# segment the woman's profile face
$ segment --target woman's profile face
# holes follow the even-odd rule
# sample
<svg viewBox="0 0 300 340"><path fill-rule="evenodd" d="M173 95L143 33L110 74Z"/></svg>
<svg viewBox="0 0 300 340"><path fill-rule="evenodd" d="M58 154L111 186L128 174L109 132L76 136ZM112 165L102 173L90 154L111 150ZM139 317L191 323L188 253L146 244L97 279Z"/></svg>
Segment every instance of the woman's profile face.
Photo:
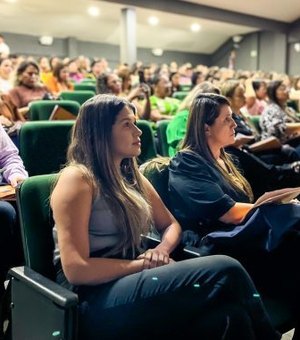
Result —
<svg viewBox="0 0 300 340"><path fill-rule="evenodd" d="M276 90L275 94L278 101L284 103L289 99L289 89L286 85L282 83Z"/></svg>
<svg viewBox="0 0 300 340"><path fill-rule="evenodd" d="M208 145L219 148L222 148L232 144L235 142L235 132L236 124L232 117L232 112L231 108L227 105L222 105L220 109L220 113L218 117L217 117L212 125L206 125L205 129L206 131L206 138Z"/></svg>
<svg viewBox="0 0 300 340"><path fill-rule="evenodd" d="M68 67L65 67L61 69L59 73L59 77L61 81L67 81L69 77L69 72Z"/></svg>
<svg viewBox="0 0 300 340"><path fill-rule="evenodd" d="M33 88L36 84L38 82L39 76L39 71L32 65L30 65L26 67L26 68L20 76L20 83L28 87Z"/></svg>
<svg viewBox="0 0 300 340"><path fill-rule="evenodd" d="M256 93L257 98L260 99L265 99L267 95L267 88L266 83L262 82L259 87L257 91L255 91Z"/></svg>
<svg viewBox="0 0 300 340"><path fill-rule="evenodd" d="M233 95L231 99L232 107L239 109L243 107L245 104L245 91L243 86L240 85L235 88Z"/></svg>
<svg viewBox="0 0 300 340"><path fill-rule="evenodd" d="M134 113L130 108L125 106L119 113L113 126L112 127L112 133L111 148L113 157L116 162L120 162L126 158L130 158L139 156L141 152L141 142L140 137L142 133L140 129L136 125L136 117Z"/></svg>
<svg viewBox="0 0 300 340"><path fill-rule="evenodd" d="M110 74L108 77L107 82L107 86L110 91L114 94L118 96L121 93L122 89L122 84L120 78L115 74Z"/></svg>
<svg viewBox="0 0 300 340"><path fill-rule="evenodd" d="M0 76L6 79L8 79L13 69L12 68L12 62L8 59L4 59L6 60L3 60L0 66Z"/></svg>

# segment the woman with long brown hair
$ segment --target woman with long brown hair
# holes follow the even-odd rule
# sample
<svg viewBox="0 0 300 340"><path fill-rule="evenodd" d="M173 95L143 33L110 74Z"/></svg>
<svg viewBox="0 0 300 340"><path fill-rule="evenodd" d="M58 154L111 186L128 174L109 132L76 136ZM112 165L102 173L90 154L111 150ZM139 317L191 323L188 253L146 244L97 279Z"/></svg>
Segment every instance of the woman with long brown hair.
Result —
<svg viewBox="0 0 300 340"><path fill-rule="evenodd" d="M123 98L110 95L98 95L83 104L74 127L71 144L68 151L68 166L61 172L51 197L51 204L55 222L54 237L56 249L54 259L59 283L77 292L79 297L79 331L81 339L165 339L167 335L183 339L198 336L203 340L216 339L279 339L278 334L272 328L252 282L239 263L227 257L218 256L175 262L171 259L171 253L180 241L181 230L178 223L167 209L152 186L138 171L135 159L140 153L140 131L136 125L135 107ZM155 228L161 235L161 243L153 249L141 250L141 233L146 233L151 228Z"/></svg>
<svg viewBox="0 0 300 340"><path fill-rule="evenodd" d="M227 254L240 260L249 271L255 282L262 291L287 299L298 308L300 300L299 288L300 280L300 272L298 268L298 259L300 247L300 207L297 203L281 204L278 196L274 193L273 199L258 207L254 206L252 189L224 148L234 143L236 126L228 100L222 96L214 94L199 94L193 101L187 126L187 132L181 149L171 161L169 169L169 195L171 203L171 210L184 229L184 239L199 248L202 255L221 254ZM263 201L262 197L257 203Z"/></svg>

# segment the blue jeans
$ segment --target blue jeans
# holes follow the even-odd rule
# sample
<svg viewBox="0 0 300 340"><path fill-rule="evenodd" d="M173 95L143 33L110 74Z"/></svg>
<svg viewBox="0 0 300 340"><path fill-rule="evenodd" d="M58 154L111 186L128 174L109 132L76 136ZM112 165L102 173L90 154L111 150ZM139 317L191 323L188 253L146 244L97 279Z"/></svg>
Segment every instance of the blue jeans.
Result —
<svg viewBox="0 0 300 340"><path fill-rule="evenodd" d="M79 309L79 325L80 339L157 339L172 337L185 339L189 337L203 340L226 339L237 339L252 340L257 339L268 340L281 338L271 325L260 298L249 276L242 266L235 260L229 257L221 255L216 255L177 262L173 264L136 273L105 284L94 286L79 286L78 291L80 304Z"/></svg>

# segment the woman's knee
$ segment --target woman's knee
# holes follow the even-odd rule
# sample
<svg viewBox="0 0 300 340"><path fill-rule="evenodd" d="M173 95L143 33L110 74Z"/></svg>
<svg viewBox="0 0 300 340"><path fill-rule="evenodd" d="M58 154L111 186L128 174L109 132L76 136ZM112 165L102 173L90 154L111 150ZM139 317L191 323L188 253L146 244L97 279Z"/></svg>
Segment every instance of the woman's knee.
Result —
<svg viewBox="0 0 300 340"><path fill-rule="evenodd" d="M229 287L234 290L236 286L237 291L242 284L244 290L248 290L248 293L252 293L256 290L254 285L246 269L242 266L240 262L235 259L225 255L215 255L211 257L210 271L216 279L217 278L219 283L225 286Z"/></svg>
<svg viewBox="0 0 300 340"><path fill-rule="evenodd" d="M12 205L7 202L3 201L1 201L0 204L0 218L1 224L8 225L13 225L15 222L16 218L16 214L15 210Z"/></svg>
<svg viewBox="0 0 300 340"><path fill-rule="evenodd" d="M246 271L239 261L229 256L225 255L214 255L208 257L211 261L210 265L212 270L225 274L239 276L248 275Z"/></svg>

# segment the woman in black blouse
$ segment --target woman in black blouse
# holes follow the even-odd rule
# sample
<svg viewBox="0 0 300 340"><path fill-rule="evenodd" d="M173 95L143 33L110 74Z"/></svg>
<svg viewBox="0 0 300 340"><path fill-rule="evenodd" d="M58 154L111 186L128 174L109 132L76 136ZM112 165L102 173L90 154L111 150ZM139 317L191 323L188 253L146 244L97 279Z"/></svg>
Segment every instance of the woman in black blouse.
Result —
<svg viewBox="0 0 300 340"><path fill-rule="evenodd" d="M170 161L169 184L171 207L173 213L185 230L184 241L199 247L200 251L203 255L220 253L230 255L239 259L247 268L260 288L267 289L270 295L270 288L274 294L289 298L299 306L300 296L297 292L300 282L300 272L298 268L298 261L300 249L300 206L296 204L266 204L254 209L252 190L248 182L239 172L223 148L234 143L236 123L234 122L228 100L223 96L211 94L201 94L195 98L191 107L186 136L183 142L182 150ZM281 279L286 275L290 280Z"/></svg>

